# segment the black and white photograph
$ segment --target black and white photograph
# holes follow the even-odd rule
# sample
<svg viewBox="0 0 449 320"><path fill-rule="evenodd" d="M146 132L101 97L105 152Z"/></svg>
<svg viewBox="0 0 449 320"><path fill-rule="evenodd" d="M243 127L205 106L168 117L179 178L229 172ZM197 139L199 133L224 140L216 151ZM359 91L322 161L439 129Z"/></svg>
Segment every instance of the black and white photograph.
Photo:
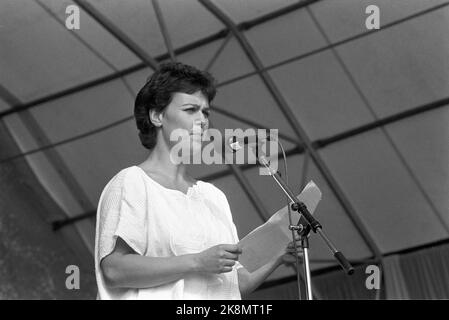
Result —
<svg viewBox="0 0 449 320"><path fill-rule="evenodd" d="M235 316L250 316L262 319L309 304L307 300L448 300L449 294L449 0L0 0L0 300L171 300L166 316L231 319ZM291 301L284 307L275 304L281 300Z"/></svg>

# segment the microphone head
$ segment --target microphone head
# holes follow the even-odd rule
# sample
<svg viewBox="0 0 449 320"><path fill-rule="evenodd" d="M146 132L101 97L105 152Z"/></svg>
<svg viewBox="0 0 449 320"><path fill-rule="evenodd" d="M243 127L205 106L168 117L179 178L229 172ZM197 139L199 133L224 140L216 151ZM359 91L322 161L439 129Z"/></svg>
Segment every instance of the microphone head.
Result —
<svg viewBox="0 0 449 320"><path fill-rule="evenodd" d="M233 152L237 152L239 150L243 148L235 136L228 138L228 145L231 149Z"/></svg>

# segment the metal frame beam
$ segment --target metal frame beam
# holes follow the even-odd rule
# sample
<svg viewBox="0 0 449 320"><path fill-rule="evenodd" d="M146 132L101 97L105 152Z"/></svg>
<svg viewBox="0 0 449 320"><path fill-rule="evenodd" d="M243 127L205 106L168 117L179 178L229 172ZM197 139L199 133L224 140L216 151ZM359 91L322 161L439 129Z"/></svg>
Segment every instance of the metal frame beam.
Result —
<svg viewBox="0 0 449 320"><path fill-rule="evenodd" d="M217 50L210 60L206 66L204 71L210 72L209 71L218 58L225 48L232 37L232 34L228 32L225 38L222 43Z"/></svg>
<svg viewBox="0 0 449 320"><path fill-rule="evenodd" d="M438 10L447 6L449 6L449 1L435 6L420 12L415 13L400 19L391 22L383 25L381 29L375 29L360 33L342 40L332 43L311 51L273 64L265 67L260 71L268 71L293 62L301 60L308 57L325 51L334 48L344 45L348 43L371 35L378 32L383 31L387 29L429 13ZM229 79L219 84L219 86L223 86L252 76L257 74L257 70L246 74Z"/></svg>
<svg viewBox="0 0 449 320"><path fill-rule="evenodd" d="M0 119L11 114L23 111L27 109L35 107L41 104L61 98L67 95L76 93L107 82L112 81L143 69L148 65L142 62L106 76L63 90L60 92L42 97L22 104L14 110L8 110L0 112ZM243 31L286 14L302 8L307 5L323 0L306 0L308 1L299 2L273 12L239 24L238 28ZM174 50L174 55L179 55L190 51L211 43L217 40L227 37L229 33L229 29L223 29L213 34ZM156 57L155 59L156 63L165 60L170 57L169 52Z"/></svg>
<svg viewBox="0 0 449 320"><path fill-rule="evenodd" d="M381 252L371 235L359 217L327 167L324 162L314 148L309 138L292 111L272 79L268 73L260 70L264 68L262 63L245 37L237 28L235 23L222 11L213 3L209 0L198 0L201 4L230 29L239 42L242 48L265 84L267 88L272 95L282 112L296 134L299 140L303 142L315 164L325 179L329 186L333 191L336 197L352 221L366 243L377 259L381 259Z"/></svg>
<svg viewBox="0 0 449 320"><path fill-rule="evenodd" d="M417 246L410 248L400 250L383 254L383 258L395 255L404 255L439 246L443 246L449 244L449 237L448 239L440 240L435 242ZM271 280L267 281L259 287L256 291L258 290L265 289L284 284L296 282L296 276L288 276L279 279ZM338 270L341 268L336 265L334 266L322 269L312 272L312 276L316 276ZM351 263L355 265L360 265L374 263L377 261L370 259L362 260L351 260ZM311 262L316 263L325 263L325 260L316 259L318 260L311 260Z"/></svg>
<svg viewBox="0 0 449 320"><path fill-rule="evenodd" d="M7 162L29 155L62 145L85 138L86 137L102 132L109 129L126 122L134 119L134 116L130 116L125 118L81 134L53 143L9 157L0 160L0 164L6 162ZM255 128L266 129L270 129L259 124L258 123L227 111L218 107L212 107L214 111L247 124ZM287 141L294 143L298 145L297 141L294 139L281 133L277 136ZM0 97L2 96L0 86Z"/></svg>
<svg viewBox="0 0 449 320"><path fill-rule="evenodd" d="M72 0L91 16L98 23L102 26L112 35L132 52L143 61L146 65L154 70L158 69L158 62L149 55L137 44L120 29L116 26L92 5L85 0Z"/></svg>
<svg viewBox="0 0 449 320"><path fill-rule="evenodd" d="M264 223L270 215L266 209L263 205L261 200L251 185L241 169L236 165L232 164L228 164L228 167L237 180L241 187L248 197L251 203L256 210L256 212L259 216ZM222 154L222 159L226 161L225 154ZM210 123L211 128L213 123Z"/></svg>
<svg viewBox="0 0 449 320"><path fill-rule="evenodd" d="M235 120L248 124L253 127L255 128L266 129L271 129L260 124L255 121L248 119L245 118L239 115L233 113L224 109L224 108L217 107L216 105L212 105L211 108L218 113L219 113ZM294 144L299 145L302 144L296 139L280 132L278 132L278 137L279 137Z"/></svg>
<svg viewBox="0 0 449 320"><path fill-rule="evenodd" d="M140 58L149 66L153 69L157 69L157 62L150 57L144 52L140 50L138 46L134 47L132 41L123 33L119 29L114 26L89 4L83 0L74 0L75 4L76 3L86 11L99 23L118 39L134 53ZM128 74L128 72L134 72L132 70L139 70L143 67L140 64L137 68L136 66L129 68L125 71L121 71L110 76L103 78L113 79L121 76L116 76L119 74ZM254 20L255 24L247 23L243 23L238 26L236 36L239 40L238 34L240 29L248 29L257 24L256 21L258 20ZM17 100L13 104L20 110L14 110L14 112L25 110L24 105ZM313 150L314 147L313 144L306 140L306 147L308 151ZM313 1L304 1L305 4L299 3L301 7L320 0L315 0ZM53 95L53 100L56 96L60 97L70 93L66 91L66 92ZM170 57L174 58L174 51L167 46ZM7 92L2 86L0 92L3 93L2 97L6 99L4 93ZM263 73L259 67L258 72L264 79ZM286 116L290 115L287 108L284 112ZM90 87L94 83L98 83L98 80L89 83ZM210 1L198 0L203 4ZM242 47L245 49L245 45L241 42ZM4 114L0 113L0 117L4 117ZM315 157L311 154L312 158L316 161ZM283 108L282 103L280 106L282 110ZM158 1L157 0L153 0L153 3ZM235 29L231 29L235 33ZM298 137L302 137L300 133ZM166 40L165 35L163 40ZM88 85L87 83L82 86ZM38 102L33 105L39 104ZM377 256L376 252L373 253ZM45 101L45 98L41 100ZM267 14L267 19L269 19L268 16ZM270 86L267 84L268 88ZM276 91L273 92L276 93Z"/></svg>
<svg viewBox="0 0 449 320"><path fill-rule="evenodd" d="M77 181L68 167L56 149L48 149L44 154L44 155L54 168L59 177L64 183L70 191L74 198L78 203L82 210L86 211L91 209L93 206L84 190ZM19 114L20 118L32 135L38 145L42 145L50 144L50 140L40 126L38 122L34 117L31 112L27 111ZM0 85L0 93L2 98L12 107L16 105L20 105L20 100L7 90L7 89ZM92 244L84 232L80 232L80 236L83 240L85 245L92 254L93 252Z"/></svg>
<svg viewBox="0 0 449 320"><path fill-rule="evenodd" d="M169 34L160 6L158 0L152 0L152 4L158 21L159 25L167 50L172 61L176 61L176 60L173 48Z"/></svg>
<svg viewBox="0 0 449 320"><path fill-rule="evenodd" d="M11 114L35 107L41 104L61 98L67 95L76 93L117 79L141 70L147 66L143 63L138 64L88 82L58 92L22 104L14 109L6 110L0 112L0 119ZM307 53L293 57L266 67L261 70L267 71L292 62L300 60L307 57L324 51L370 35L380 30L384 30L391 27L409 20L439 9L449 5L449 1L417 13L387 24L380 29L361 33L334 43L330 46L325 46ZM240 30L244 31L254 26L299 9L307 5L307 2L301 2L287 7L289 11L281 9L266 15L237 25ZM174 50L177 55L185 53L225 37L229 34L228 28ZM218 87L232 83L257 74L257 72L251 72L241 76L227 80L218 84ZM156 61L161 61L169 58L169 54L167 53L156 57ZM310 3L318 2L323 0L315 0Z"/></svg>
<svg viewBox="0 0 449 320"><path fill-rule="evenodd" d="M315 140L312 144L315 149L320 149L332 144L345 140L354 136L368 132L393 123L430 111L436 110L443 107L449 107L449 97L437 101L410 109L397 114L393 115L356 127L330 137ZM212 180L230 174L228 170L208 175L200 178L204 180ZM301 154L305 151L302 147L297 147L286 152L286 156ZM252 167L256 165L243 165L243 170Z"/></svg>
<svg viewBox="0 0 449 320"><path fill-rule="evenodd" d="M256 210L256 212L264 223L271 215L264 206L260 198L250 183L248 179L244 174L242 170L237 165L229 164L229 168L230 168L232 173L236 178L238 182L248 197L253 206Z"/></svg>
<svg viewBox="0 0 449 320"><path fill-rule="evenodd" d="M443 99L407 110L403 112L366 124L360 126L335 135L330 137L316 140L312 143L315 149L320 149L332 144L352 137L361 134L374 130L380 127L400 121L417 115L444 107L449 107L449 97ZM224 170L198 178L198 179L209 181L220 178L231 174L230 170ZM301 154L306 150L302 147L298 146L285 152L287 157L290 156ZM253 164L240 165L240 169L244 171L257 166ZM77 217L67 219L69 224L78 220ZM89 217L96 212L87 213L80 215L82 216ZM9 158L0 161L0 165L4 161L11 159ZM22 155L11 157L12 158L19 158Z"/></svg>
<svg viewBox="0 0 449 320"><path fill-rule="evenodd" d="M228 164L228 166L242 188L246 194L256 211L256 212L264 223L266 221L270 215L264 206L260 198L240 168L236 165L232 164ZM207 70L211 68L220 54L221 54L229 40L231 39L232 35L230 32L226 38L207 64ZM222 159L226 160L225 156L226 155L222 154ZM211 127L213 122L210 122ZM258 127L256 124L256 128Z"/></svg>
<svg viewBox="0 0 449 320"><path fill-rule="evenodd" d="M0 112L0 119L12 114L19 113L24 111L38 106L42 104L56 100L72 94L74 94L111 81L116 80L129 74L143 69L139 66L144 66L143 62L140 64L123 70L104 77L87 82L86 83L69 88L56 93L51 94L28 102L22 103L18 105L13 108Z"/></svg>
<svg viewBox="0 0 449 320"><path fill-rule="evenodd" d="M445 220L442 213L438 210L427 193L417 177L416 176L408 163L391 136L391 135L384 127L380 127L380 129L410 177L417 188L431 209L431 210L447 233L449 234L449 225ZM360 86L356 81L353 75L339 53L334 47L331 51L340 66L351 84L363 102L373 118L377 121L379 119L373 107ZM309 15L328 45L331 45L331 41L326 32L310 8L306 8L306 10Z"/></svg>

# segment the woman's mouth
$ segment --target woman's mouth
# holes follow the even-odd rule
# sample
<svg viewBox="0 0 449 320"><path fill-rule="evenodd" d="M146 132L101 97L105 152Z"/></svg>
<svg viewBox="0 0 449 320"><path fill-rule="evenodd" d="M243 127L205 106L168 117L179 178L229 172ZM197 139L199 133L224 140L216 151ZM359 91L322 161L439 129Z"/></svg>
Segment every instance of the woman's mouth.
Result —
<svg viewBox="0 0 449 320"><path fill-rule="evenodd" d="M196 139L202 139L203 134L201 133L191 133L190 136Z"/></svg>

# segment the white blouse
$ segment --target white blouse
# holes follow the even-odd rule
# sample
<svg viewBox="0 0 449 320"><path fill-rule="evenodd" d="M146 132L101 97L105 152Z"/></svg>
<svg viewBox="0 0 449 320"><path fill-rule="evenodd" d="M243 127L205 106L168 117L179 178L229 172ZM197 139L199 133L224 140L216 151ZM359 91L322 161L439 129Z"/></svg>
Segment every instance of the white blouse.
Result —
<svg viewBox="0 0 449 320"><path fill-rule="evenodd" d="M188 189L187 193L163 187L144 172L140 167L132 166L121 171L108 182L101 195L97 211L95 246L95 270L98 289L97 299L241 299L238 283L237 269L242 266L237 262L231 272L219 274L193 274L179 280L155 287L142 289L124 288L110 288L105 285L103 275L99 264L102 259L113 251L117 237L121 238L134 250L141 255L155 257L166 257L197 253L218 244L234 244L239 241L228 202L223 192L210 183L199 181Z"/></svg>

